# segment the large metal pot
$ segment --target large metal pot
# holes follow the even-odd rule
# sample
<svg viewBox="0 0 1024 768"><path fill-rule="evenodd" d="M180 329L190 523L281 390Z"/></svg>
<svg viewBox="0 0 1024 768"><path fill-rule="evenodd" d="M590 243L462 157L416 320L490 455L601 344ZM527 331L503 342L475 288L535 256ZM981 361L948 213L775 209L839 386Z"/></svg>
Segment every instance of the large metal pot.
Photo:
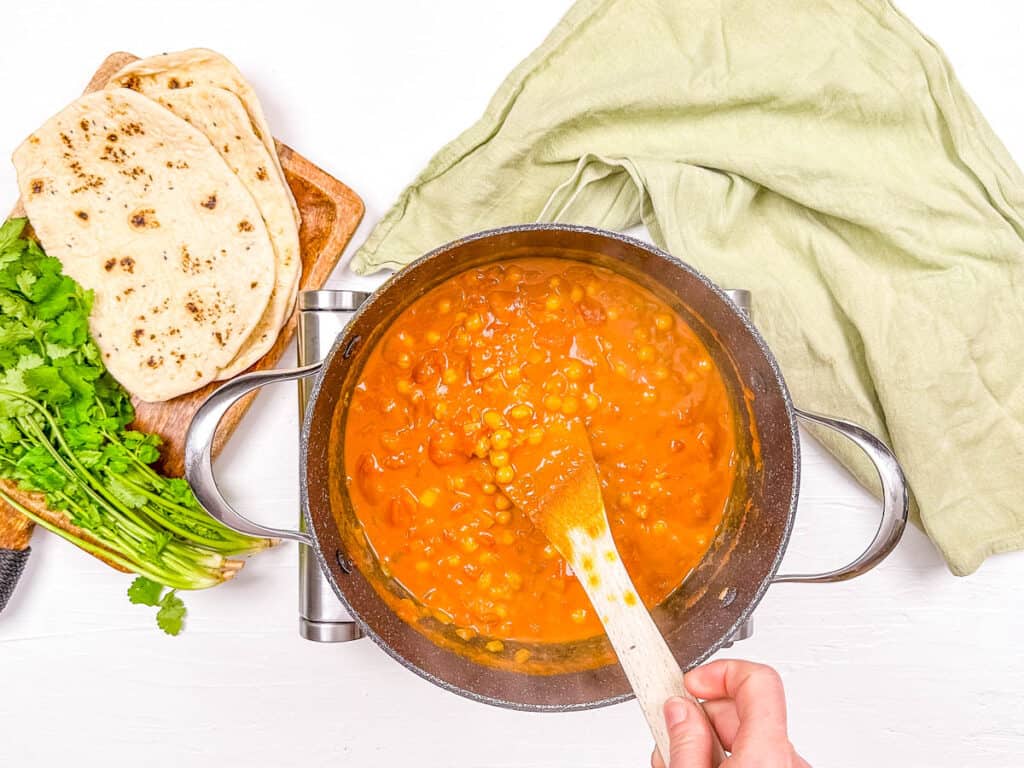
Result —
<svg viewBox="0 0 1024 768"><path fill-rule="evenodd" d="M658 249L622 235L589 228L555 225L527 225L482 232L438 248L391 278L363 304L323 362L291 370L261 372L239 377L215 392L197 413L188 433L185 458L186 476L203 506L217 519L241 533L292 539L312 548L335 591L366 633L403 665L443 687L476 700L508 707L536 710L566 710L596 707L628 698L630 687L604 639L534 649L545 674L530 674L471 653L446 639L444 628L426 617L416 627L399 616L393 593L361 534L344 483L343 433L349 395L375 342L399 313L430 289L467 268L521 255L554 256L608 267L644 285L682 313L703 340L720 369L733 398L736 415L738 465L735 485L720 531L703 560L678 589L653 611L653 616L682 668L700 663L730 640L773 582L834 582L858 576L880 562L898 542L906 522L907 498L904 478L893 455L877 438L851 423L801 412L794 407L776 361L744 311L704 276ZM301 431L301 497L307 532L271 529L252 522L235 511L218 491L211 464L213 437L221 417L238 398L262 385L309 376L316 377ZM872 543L855 562L829 573L776 576L788 542L797 506L800 469L797 418L838 430L859 445L877 466L883 490L881 523Z"/></svg>

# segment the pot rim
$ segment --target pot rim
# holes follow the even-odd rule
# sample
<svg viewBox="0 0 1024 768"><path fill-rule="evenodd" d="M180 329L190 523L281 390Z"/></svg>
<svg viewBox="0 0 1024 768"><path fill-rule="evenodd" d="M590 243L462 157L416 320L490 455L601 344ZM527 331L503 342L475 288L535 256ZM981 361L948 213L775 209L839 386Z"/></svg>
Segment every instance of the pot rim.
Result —
<svg viewBox="0 0 1024 768"><path fill-rule="evenodd" d="M540 712L566 712L601 708L634 698L633 692L628 692L596 701L565 704L527 704L484 695L458 686L424 669L401 654L381 638L350 603L334 578L321 545L310 509L307 477L308 447L315 405L320 395L325 372L331 368L337 354L349 345L348 330L354 326L361 315L387 291L400 274L468 242L515 233L537 231L568 231L609 239L643 250L675 269L683 269L719 298L742 324L766 359L782 398L789 424L793 480L788 509L779 545L767 572L732 626L694 660L689 668L699 665L728 644L742 625L748 621L770 587L783 559L791 537L799 496L801 469L800 443L795 408L777 360L749 315L741 310L718 285L686 262L651 244L625 234L590 226L559 223L534 223L503 226L480 231L438 246L388 277L355 312L343 332L337 337L314 379L303 417L300 438L300 496L303 521L310 536L317 561L333 591L364 633L393 659L422 678L444 689L471 700L513 710Z"/></svg>

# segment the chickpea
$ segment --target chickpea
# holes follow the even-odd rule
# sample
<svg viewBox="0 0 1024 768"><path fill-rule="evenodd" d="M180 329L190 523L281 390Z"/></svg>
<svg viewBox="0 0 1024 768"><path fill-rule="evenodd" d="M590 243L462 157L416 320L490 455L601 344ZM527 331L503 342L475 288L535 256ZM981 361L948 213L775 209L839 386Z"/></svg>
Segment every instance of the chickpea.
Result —
<svg viewBox="0 0 1024 768"><path fill-rule="evenodd" d="M493 449L500 450L504 450L508 448L511 442L512 434L508 429L497 429L492 435L490 439L490 444Z"/></svg>
<svg viewBox="0 0 1024 768"><path fill-rule="evenodd" d="M533 414L533 409L529 405L523 404L518 404L509 411L509 417L518 421L523 421L529 419Z"/></svg>
<svg viewBox="0 0 1024 768"><path fill-rule="evenodd" d="M495 477L500 483L505 484L509 483L515 478L515 472L513 468L509 466L501 466L495 473Z"/></svg>

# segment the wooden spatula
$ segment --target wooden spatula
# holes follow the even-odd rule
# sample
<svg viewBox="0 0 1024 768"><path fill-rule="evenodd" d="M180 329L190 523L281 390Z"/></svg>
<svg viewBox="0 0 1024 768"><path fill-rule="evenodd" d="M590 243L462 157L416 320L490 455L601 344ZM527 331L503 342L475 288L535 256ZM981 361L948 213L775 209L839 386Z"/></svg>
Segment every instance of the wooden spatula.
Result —
<svg viewBox="0 0 1024 768"><path fill-rule="evenodd" d="M669 761L669 738L663 714L664 702L674 695L696 701L684 686L683 673L636 591L620 557L611 534L602 498L597 469L585 429L577 419L550 424L542 450L516 456L517 471L515 480L504 485L505 493L536 525L571 566L599 617L646 718L666 766ZM726 757L716 737L713 749L712 764L717 767Z"/></svg>

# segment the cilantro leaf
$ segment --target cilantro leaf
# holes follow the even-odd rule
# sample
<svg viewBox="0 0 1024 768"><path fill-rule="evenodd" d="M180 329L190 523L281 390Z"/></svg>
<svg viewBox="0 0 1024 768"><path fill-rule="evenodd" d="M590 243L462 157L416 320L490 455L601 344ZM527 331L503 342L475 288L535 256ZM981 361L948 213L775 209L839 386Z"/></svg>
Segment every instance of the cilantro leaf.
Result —
<svg viewBox="0 0 1024 768"><path fill-rule="evenodd" d="M183 621L186 615L186 609L183 602L176 594L176 590L171 590L160 601L160 609L157 614L157 625L166 633L173 636L179 635L183 627Z"/></svg>
<svg viewBox="0 0 1024 768"><path fill-rule="evenodd" d="M140 604L150 606L156 606L160 604L160 596L164 589L163 585L142 576L138 576L129 586L127 592L129 600L132 604Z"/></svg>
<svg viewBox="0 0 1024 768"><path fill-rule="evenodd" d="M55 403L69 400L72 394L71 389L61 377L57 369L52 366L39 366L24 371L23 380L28 389L29 394L39 400L46 402Z"/></svg>
<svg viewBox="0 0 1024 768"><path fill-rule="evenodd" d="M16 244L22 233L27 222L26 217L8 219L0 228L0 253L4 252Z"/></svg>

